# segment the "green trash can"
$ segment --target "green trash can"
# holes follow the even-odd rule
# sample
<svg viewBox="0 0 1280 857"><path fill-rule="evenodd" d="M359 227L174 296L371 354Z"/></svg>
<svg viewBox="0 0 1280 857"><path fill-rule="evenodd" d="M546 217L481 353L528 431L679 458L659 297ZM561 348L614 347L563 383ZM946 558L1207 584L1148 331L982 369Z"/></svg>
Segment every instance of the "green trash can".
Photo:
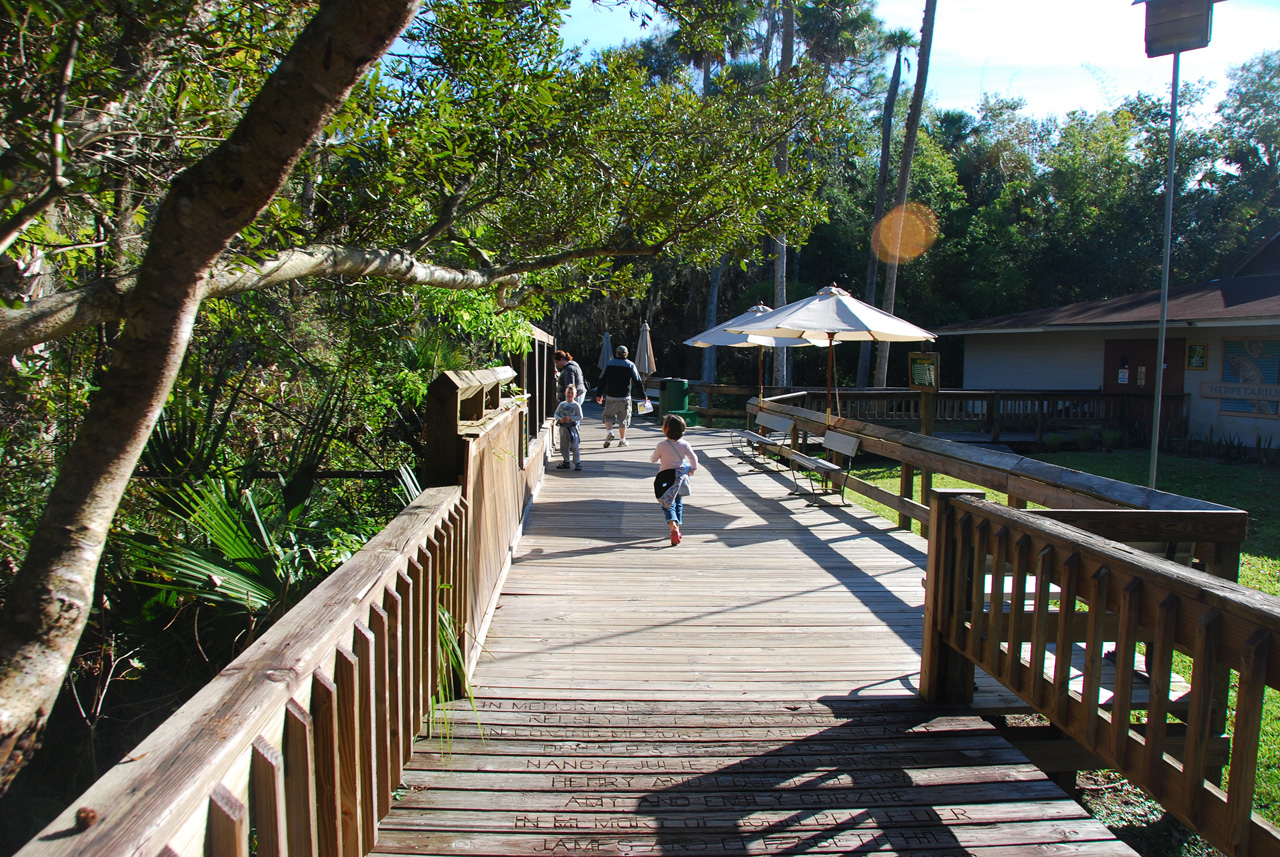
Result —
<svg viewBox="0 0 1280 857"><path fill-rule="evenodd" d="M683 411L688 409L688 381L680 378L667 378L661 380L659 390L659 407L657 415L660 419L668 413L675 411Z"/></svg>

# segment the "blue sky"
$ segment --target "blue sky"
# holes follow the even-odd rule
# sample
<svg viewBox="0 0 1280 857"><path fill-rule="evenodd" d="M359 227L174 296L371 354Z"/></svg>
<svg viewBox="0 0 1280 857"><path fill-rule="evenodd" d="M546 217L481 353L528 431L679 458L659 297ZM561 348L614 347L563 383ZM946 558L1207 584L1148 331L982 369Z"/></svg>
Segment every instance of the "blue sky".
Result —
<svg viewBox="0 0 1280 857"><path fill-rule="evenodd" d="M1074 109L1094 111L1113 108L1126 96L1139 91L1167 96L1172 70L1171 57L1148 59L1143 49L1144 9L1128 0L939 0L928 91L939 108L974 110L984 92L1022 97L1032 115L1061 114ZM1207 48L1182 54L1181 75L1183 82L1204 79L1214 85L1204 103L1212 109L1227 87L1226 71L1265 50L1280 49L1280 0L1228 0L1214 4L1212 41ZM586 0L575 0L563 32L566 44L588 43L589 47L606 47L645 35L623 9L601 10ZM878 14L891 28L906 27L919 32L924 0L878 0Z"/></svg>

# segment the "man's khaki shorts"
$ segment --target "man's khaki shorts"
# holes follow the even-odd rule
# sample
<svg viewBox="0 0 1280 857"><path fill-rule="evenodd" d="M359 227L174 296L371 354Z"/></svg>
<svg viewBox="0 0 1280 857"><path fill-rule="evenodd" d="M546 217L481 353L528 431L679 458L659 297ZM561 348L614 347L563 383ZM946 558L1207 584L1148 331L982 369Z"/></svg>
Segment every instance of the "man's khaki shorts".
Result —
<svg viewBox="0 0 1280 857"><path fill-rule="evenodd" d="M615 423L624 427L629 427L631 416L631 401L629 397L623 398L610 398L606 397L603 406L603 420L607 423Z"/></svg>

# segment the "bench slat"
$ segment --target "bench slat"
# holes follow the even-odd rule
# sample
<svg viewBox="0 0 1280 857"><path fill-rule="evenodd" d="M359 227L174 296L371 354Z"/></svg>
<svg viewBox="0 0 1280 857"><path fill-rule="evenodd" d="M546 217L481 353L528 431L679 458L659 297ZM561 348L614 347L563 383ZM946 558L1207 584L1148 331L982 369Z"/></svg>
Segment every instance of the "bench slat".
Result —
<svg viewBox="0 0 1280 857"><path fill-rule="evenodd" d="M789 433L794 425L794 421L783 417L771 414L767 412L762 412L757 414L756 419L757 426L762 426L771 430L783 433Z"/></svg>
<svg viewBox="0 0 1280 857"><path fill-rule="evenodd" d="M852 456L856 453L860 445L860 439L854 436L832 431L828 431L825 435L823 441L823 447L832 451L839 452L847 456Z"/></svg>

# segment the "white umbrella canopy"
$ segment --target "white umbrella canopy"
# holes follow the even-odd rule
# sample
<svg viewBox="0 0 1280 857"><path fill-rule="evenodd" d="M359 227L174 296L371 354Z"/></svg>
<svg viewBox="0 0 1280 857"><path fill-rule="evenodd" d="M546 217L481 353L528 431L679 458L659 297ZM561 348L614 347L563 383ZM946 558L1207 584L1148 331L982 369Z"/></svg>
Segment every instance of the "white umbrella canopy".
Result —
<svg viewBox="0 0 1280 857"><path fill-rule="evenodd" d="M771 347L797 347L820 344L807 339L767 335L759 333L731 333L729 329L741 324L755 321L763 315L773 311L763 304L757 304L738 316L685 340L684 344L696 347L710 347L715 346L738 347L758 346ZM825 335L820 338L821 342L825 342Z"/></svg>
<svg viewBox="0 0 1280 857"><path fill-rule="evenodd" d="M730 328L742 323L751 322L772 311L769 307L761 303L756 305L739 315L684 341L686 345L703 348L716 346L735 347L759 347L759 377L760 397L763 398L763 356L765 347L800 347L821 344L807 339L775 336L753 333L738 333L730 332Z"/></svg>
<svg viewBox="0 0 1280 857"><path fill-rule="evenodd" d="M634 362L642 377L646 377L656 371L656 364L654 359L649 326L647 321L642 323L638 345L636 349Z"/></svg>
<svg viewBox="0 0 1280 857"><path fill-rule="evenodd" d="M747 322L735 325L726 325L729 332L734 333L803 338L809 340L824 340L828 343L827 410L828 422L831 414L830 402L834 375L834 342L839 341L919 341L936 339L935 334L863 302L833 284L820 290L816 295L792 303Z"/></svg>
<svg viewBox="0 0 1280 857"><path fill-rule="evenodd" d="M731 333L780 337L795 337L822 342L837 341L912 341L935 340L935 334L857 299L836 286L827 286L814 295L740 323L727 322L723 327Z"/></svg>
<svg viewBox="0 0 1280 857"><path fill-rule="evenodd" d="M602 348L598 360L598 370L603 373L609 360L613 358L613 349L610 332L605 331L603 339Z"/></svg>

